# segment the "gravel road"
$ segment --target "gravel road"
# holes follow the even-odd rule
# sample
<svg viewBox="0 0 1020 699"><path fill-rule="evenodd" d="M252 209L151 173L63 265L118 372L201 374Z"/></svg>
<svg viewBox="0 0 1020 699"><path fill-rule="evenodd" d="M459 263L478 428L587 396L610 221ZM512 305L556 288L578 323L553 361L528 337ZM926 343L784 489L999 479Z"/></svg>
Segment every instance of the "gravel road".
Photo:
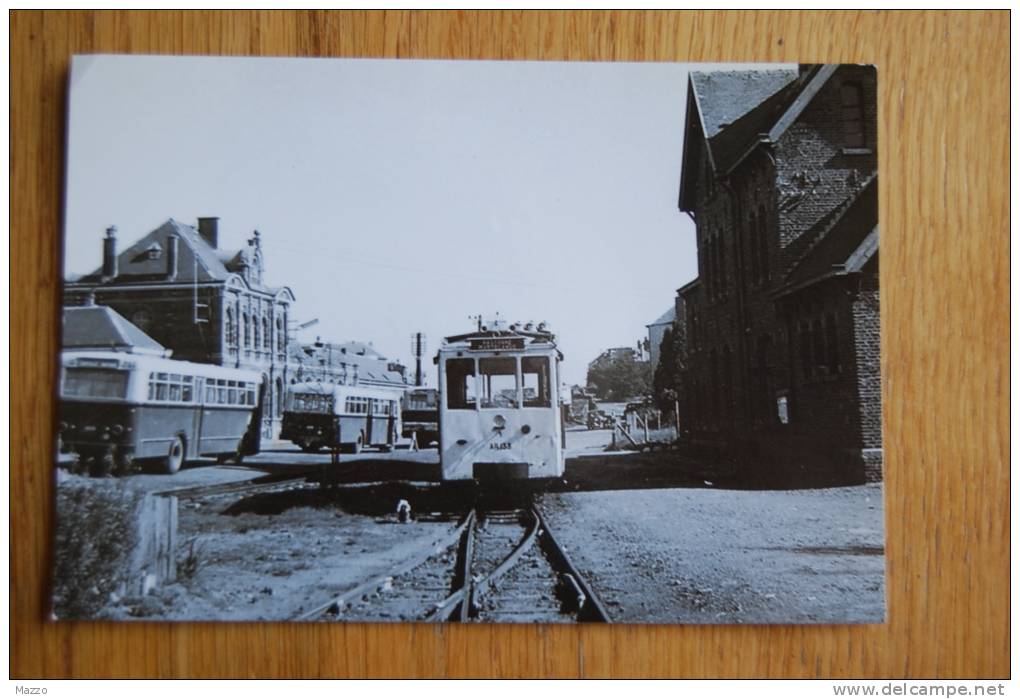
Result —
<svg viewBox="0 0 1020 699"><path fill-rule="evenodd" d="M882 491L878 485L845 488L792 491L752 491L699 489L626 490L552 494L543 498L546 514L569 553L608 605L614 619L627 622L680 623L819 623L882 622L884 615L884 567Z"/></svg>

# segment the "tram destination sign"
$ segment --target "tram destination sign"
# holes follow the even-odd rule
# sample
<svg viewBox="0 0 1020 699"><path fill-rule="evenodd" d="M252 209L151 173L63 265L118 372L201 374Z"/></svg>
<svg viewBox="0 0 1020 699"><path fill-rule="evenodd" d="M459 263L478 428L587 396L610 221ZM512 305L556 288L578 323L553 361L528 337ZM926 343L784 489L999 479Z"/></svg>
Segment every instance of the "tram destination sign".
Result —
<svg viewBox="0 0 1020 699"><path fill-rule="evenodd" d="M503 338L484 338L474 339L470 341L470 350L479 350L498 351L523 349L525 345L525 339L522 337L507 337Z"/></svg>

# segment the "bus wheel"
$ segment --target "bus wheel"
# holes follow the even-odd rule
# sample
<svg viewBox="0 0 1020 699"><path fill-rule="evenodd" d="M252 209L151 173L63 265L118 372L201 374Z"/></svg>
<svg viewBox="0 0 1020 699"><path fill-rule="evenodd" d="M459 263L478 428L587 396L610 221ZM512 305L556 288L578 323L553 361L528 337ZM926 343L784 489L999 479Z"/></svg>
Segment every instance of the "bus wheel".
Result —
<svg viewBox="0 0 1020 699"><path fill-rule="evenodd" d="M167 456L163 459L162 468L163 472L170 475L175 474L180 470L184 460L184 444L180 436L175 436L169 448Z"/></svg>
<svg viewBox="0 0 1020 699"><path fill-rule="evenodd" d="M118 454L115 459L114 475L121 477L131 475L135 470L135 463L133 457L128 454Z"/></svg>
<svg viewBox="0 0 1020 699"><path fill-rule="evenodd" d="M90 463L89 471L91 476L96 477L106 477L110 475L113 469L114 463L112 454L107 453L95 457Z"/></svg>

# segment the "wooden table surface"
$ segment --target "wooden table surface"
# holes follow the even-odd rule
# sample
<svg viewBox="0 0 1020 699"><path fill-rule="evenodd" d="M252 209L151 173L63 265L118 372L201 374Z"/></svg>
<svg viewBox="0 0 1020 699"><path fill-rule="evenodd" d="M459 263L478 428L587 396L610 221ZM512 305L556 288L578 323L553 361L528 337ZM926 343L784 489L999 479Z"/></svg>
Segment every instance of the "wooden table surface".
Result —
<svg viewBox="0 0 1020 699"><path fill-rule="evenodd" d="M49 12L12 11L10 27L11 261L10 665L12 677L359 677L370 676L629 677L1004 677L1009 673L1009 13L623 12ZM879 65L881 265L889 622L873 626L508 627L502 626L52 623L44 620L52 523L53 358L57 348L66 92L70 55L87 52L550 60L859 62Z"/></svg>

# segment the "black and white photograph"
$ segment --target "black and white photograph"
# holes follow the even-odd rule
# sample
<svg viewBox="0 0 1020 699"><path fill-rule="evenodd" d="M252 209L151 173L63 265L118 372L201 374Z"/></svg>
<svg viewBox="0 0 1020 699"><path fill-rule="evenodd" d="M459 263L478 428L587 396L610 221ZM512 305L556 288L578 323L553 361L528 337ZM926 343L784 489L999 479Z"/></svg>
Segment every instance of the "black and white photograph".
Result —
<svg viewBox="0 0 1020 699"><path fill-rule="evenodd" d="M886 614L879 274L877 71L871 65L618 63L264 58L78 55L72 61L67 114L61 345L54 369L57 387L52 615L57 620L532 623L805 624L883 623Z"/></svg>

